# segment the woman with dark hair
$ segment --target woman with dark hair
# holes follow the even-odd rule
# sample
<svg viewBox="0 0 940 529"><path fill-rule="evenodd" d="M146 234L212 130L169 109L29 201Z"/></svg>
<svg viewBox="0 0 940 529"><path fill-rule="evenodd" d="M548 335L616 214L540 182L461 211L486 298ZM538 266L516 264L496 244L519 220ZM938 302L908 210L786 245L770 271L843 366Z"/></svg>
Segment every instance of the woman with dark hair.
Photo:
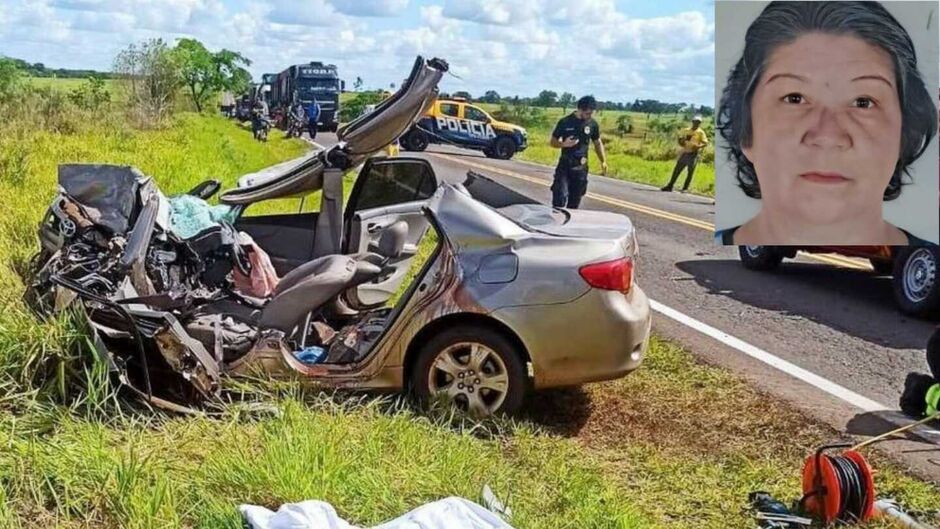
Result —
<svg viewBox="0 0 940 529"><path fill-rule="evenodd" d="M927 243L884 221L881 203L899 196L910 165L923 154L937 130L937 113L933 98L919 74L914 46L909 34L879 2L828 1L820 2L774 2L768 5L746 31L744 53L730 73L720 101L716 124L736 173L737 184L749 197L761 199L761 211L744 225L719 232L716 237L724 244L756 244L794 245L855 244L903 245Z"/></svg>

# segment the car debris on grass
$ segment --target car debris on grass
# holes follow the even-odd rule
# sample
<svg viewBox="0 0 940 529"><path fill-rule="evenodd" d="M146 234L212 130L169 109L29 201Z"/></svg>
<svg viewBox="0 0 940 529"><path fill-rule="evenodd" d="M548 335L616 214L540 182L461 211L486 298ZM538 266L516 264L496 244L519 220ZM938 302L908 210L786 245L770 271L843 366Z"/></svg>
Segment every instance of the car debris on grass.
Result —
<svg viewBox="0 0 940 529"><path fill-rule="evenodd" d="M401 391L409 388L424 399L440 395L477 416L518 410L528 390L618 378L638 368L647 347L650 325L649 301L634 280L637 246L635 231L627 216L604 212L556 210L533 202L481 175L471 174L463 185L440 184L429 162L416 158L369 158L407 130L434 99L447 62L419 57L400 91L338 132L339 144L240 178L238 187L222 192L217 207L204 202L220 190L217 182L207 181L182 196L167 198L148 177L129 167L102 165L62 165L59 171L60 190L40 228L41 251L32 261L26 299L35 312L46 316L75 306L87 316L99 353L124 382L148 402L175 410L218 396L224 377L261 373L335 387ZM321 199L320 212L250 217L241 214L255 203L318 193ZM431 229L439 245L409 286L404 284L418 246ZM343 175L363 164L344 211ZM407 290L395 307L387 306L391 296L403 285Z"/></svg>

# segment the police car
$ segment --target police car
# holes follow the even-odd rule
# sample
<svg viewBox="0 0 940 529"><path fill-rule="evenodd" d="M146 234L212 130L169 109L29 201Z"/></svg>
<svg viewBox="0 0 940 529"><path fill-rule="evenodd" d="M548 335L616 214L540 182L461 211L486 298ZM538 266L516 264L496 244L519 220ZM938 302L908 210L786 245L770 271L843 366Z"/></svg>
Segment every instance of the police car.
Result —
<svg viewBox="0 0 940 529"><path fill-rule="evenodd" d="M490 158L509 159L517 152L523 151L527 146L527 131L522 127L494 119L488 113L460 98L437 99L428 111L401 139L401 148L410 151L424 151L430 143L449 144L482 151Z"/></svg>

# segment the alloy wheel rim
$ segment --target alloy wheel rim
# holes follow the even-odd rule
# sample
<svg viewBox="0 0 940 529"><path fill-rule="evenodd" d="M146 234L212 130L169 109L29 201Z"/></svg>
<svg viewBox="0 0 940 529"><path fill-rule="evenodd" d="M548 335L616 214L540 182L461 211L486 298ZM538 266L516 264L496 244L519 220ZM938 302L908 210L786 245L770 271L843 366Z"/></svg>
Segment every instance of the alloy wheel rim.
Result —
<svg viewBox="0 0 940 529"><path fill-rule="evenodd" d="M505 363L494 350L482 344L473 342L459 342L440 351L431 364L428 380L428 390L433 395L439 395L449 399L462 409L476 416L483 416L491 414L498 410L505 400L509 389L509 377Z"/></svg>
<svg viewBox="0 0 940 529"><path fill-rule="evenodd" d="M929 250L922 248L914 251L906 261L903 272L903 286L905 296L911 301L917 303L924 301L933 289L936 279L936 262L932 254Z"/></svg>

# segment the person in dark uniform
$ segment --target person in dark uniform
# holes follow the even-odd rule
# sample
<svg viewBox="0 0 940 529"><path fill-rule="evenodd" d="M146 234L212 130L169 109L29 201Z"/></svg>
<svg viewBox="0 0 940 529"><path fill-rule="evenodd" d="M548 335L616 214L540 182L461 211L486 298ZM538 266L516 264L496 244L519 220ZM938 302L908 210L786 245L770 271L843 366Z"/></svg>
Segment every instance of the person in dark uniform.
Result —
<svg viewBox="0 0 940 529"><path fill-rule="evenodd" d="M606 155L600 137L598 124L592 117L597 104L594 96L585 96L577 101L577 107L572 113L558 121L554 129L550 142L551 147L562 149L556 169L552 189L554 207L577 209L587 189L589 141L593 143L595 151L601 163L602 172L606 177L607 171Z"/></svg>

